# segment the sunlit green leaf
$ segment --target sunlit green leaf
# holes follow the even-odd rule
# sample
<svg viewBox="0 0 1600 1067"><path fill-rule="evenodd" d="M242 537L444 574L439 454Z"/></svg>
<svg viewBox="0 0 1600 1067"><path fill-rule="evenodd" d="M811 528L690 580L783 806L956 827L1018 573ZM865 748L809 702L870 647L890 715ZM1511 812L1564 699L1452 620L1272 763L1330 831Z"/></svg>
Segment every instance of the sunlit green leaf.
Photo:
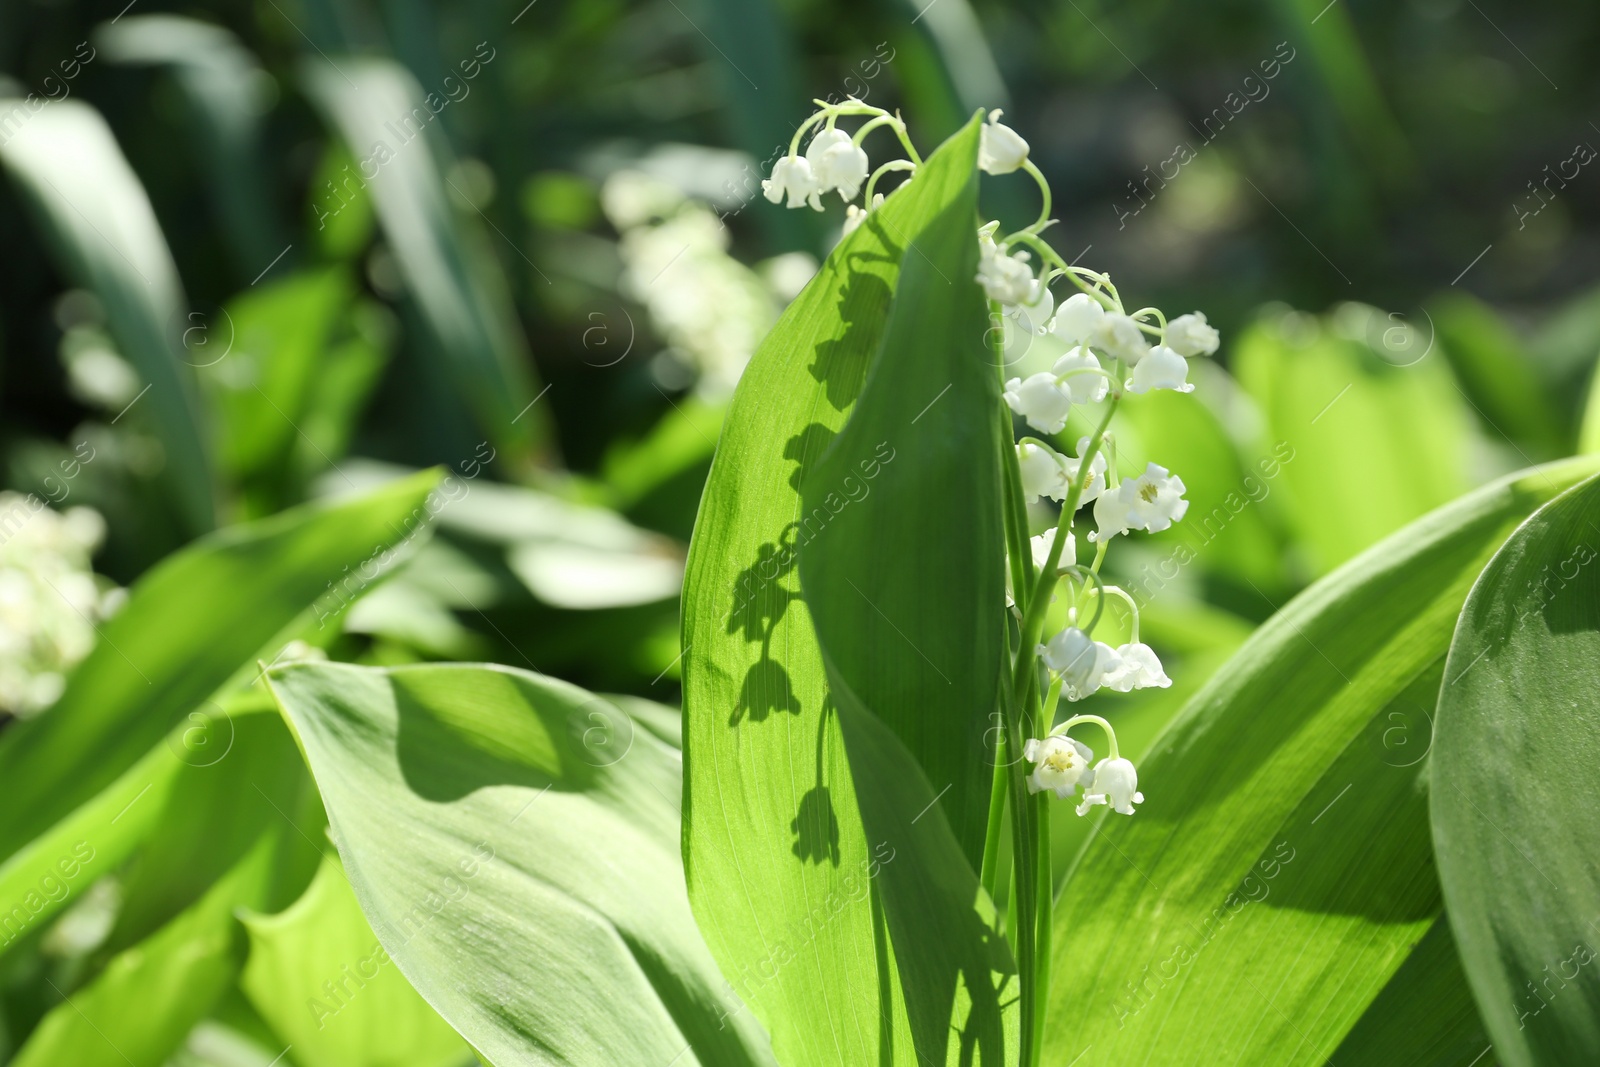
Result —
<svg viewBox="0 0 1600 1067"><path fill-rule="evenodd" d="M736 990L773 1033L775 1051L786 1067L847 1062L916 1062L916 1053L875 882L909 841L868 834L858 808L857 790L808 612L796 583L797 546L835 536L835 515L886 489L892 479L915 480L915 454L874 438L866 456L851 455L852 479L820 513L802 510L800 493L857 401L887 326L890 301L908 245L948 211L964 211L971 225L972 129L928 160L917 177L836 248L821 271L790 307L746 369L726 420L695 531L684 594L687 807L684 852L695 914ZM945 376L905 416L938 399ZM970 833L968 797L955 810L965 835ZM996 442L968 435L974 459ZM907 944L901 951L937 956L944 948ZM986 373L996 373L977 347L968 351ZM862 743L876 746L882 729L860 733ZM915 770L903 783L915 790Z"/></svg>
<svg viewBox="0 0 1600 1067"><path fill-rule="evenodd" d="M611 703L561 681L504 668L457 665L378 669L307 663L273 670L271 684L300 738L328 810L331 830L358 901L387 953L426 1001L493 1063L699 1063L744 1067L772 1062L759 1026L729 997L689 912L678 857L679 754Z"/></svg>
<svg viewBox="0 0 1600 1067"><path fill-rule="evenodd" d="M1106 815L1064 886L1056 906L1054 972L1044 1054L1050 1063L1170 1065L1228 1061L1322 1064L1435 922L1442 908L1428 837L1426 775L1429 722L1454 621L1479 570L1519 522L1540 504L1596 469L1593 461L1573 461L1524 472L1485 487L1415 523L1312 586L1266 623L1188 705L1139 768L1145 800L1134 818Z"/></svg>
<svg viewBox="0 0 1600 1067"><path fill-rule="evenodd" d="M470 1059L466 1044L415 991L391 961L365 919L336 858L328 856L302 898L278 915L244 915L250 942L249 960L240 982L255 1006L294 1049L295 1060L304 1067L450 1067Z"/></svg>

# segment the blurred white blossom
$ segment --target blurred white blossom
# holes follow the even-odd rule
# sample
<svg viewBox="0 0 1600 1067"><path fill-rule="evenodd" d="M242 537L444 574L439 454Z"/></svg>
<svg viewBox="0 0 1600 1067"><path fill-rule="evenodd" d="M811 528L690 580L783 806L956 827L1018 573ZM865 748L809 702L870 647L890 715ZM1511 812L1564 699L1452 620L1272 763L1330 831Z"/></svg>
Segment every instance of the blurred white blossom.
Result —
<svg viewBox="0 0 1600 1067"><path fill-rule="evenodd" d="M607 180L600 195L603 209L621 234L620 251L623 263L622 293L646 307L655 332L667 343L672 356L695 371L698 391L711 398L729 395L756 348L786 303L815 269L815 260L784 257L770 263L770 285L759 273L729 255L729 233L715 213L665 183L636 171L619 171Z"/></svg>
<svg viewBox="0 0 1600 1067"><path fill-rule="evenodd" d="M21 716L33 715L54 703L63 690L66 672L89 652L95 640L94 623L108 614L118 600L111 588L93 574L89 559L104 537L104 522L96 511L80 506L57 513L35 496L0 491L0 709Z"/></svg>

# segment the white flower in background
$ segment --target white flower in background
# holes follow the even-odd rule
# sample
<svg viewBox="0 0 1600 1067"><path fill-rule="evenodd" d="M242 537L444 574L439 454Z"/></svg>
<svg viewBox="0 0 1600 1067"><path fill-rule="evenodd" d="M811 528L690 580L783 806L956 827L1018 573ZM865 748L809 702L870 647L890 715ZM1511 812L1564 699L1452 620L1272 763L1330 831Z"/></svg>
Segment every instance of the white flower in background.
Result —
<svg viewBox="0 0 1600 1067"><path fill-rule="evenodd" d="M1035 503L1042 495L1059 501L1064 498L1068 489L1066 458L1045 445L1031 441L1025 441L1017 444L1017 454L1025 503Z"/></svg>
<svg viewBox="0 0 1600 1067"><path fill-rule="evenodd" d="M1047 668L1060 674L1062 681L1062 694L1070 701L1082 700L1100 688L1107 673L1117 670L1120 666L1120 660L1115 651L1104 643L1095 641L1082 629L1071 626L1054 635L1047 643L1037 646L1037 651Z"/></svg>
<svg viewBox="0 0 1600 1067"><path fill-rule="evenodd" d="M1152 687L1165 688L1171 686L1171 680L1165 673L1154 651L1146 644L1135 642L1121 645L1116 650L1121 665L1107 675L1103 680L1104 687L1120 692Z"/></svg>
<svg viewBox="0 0 1600 1067"><path fill-rule="evenodd" d="M1160 345L1153 348L1137 363L1127 384L1130 391L1141 394L1158 389L1168 389L1179 392L1192 392L1195 387L1187 382L1188 364L1182 355L1169 346Z"/></svg>
<svg viewBox="0 0 1600 1067"><path fill-rule="evenodd" d="M870 213L878 209L884 201L884 193L875 193L869 206L865 209L853 204L847 206L845 219L843 225L842 236L847 236L856 230Z"/></svg>
<svg viewBox="0 0 1600 1067"><path fill-rule="evenodd" d="M980 170L996 176L1016 171L1028 159L1029 145L1015 130L999 122L1003 112L997 108L988 114L988 121L980 127L980 137L978 159Z"/></svg>
<svg viewBox="0 0 1600 1067"><path fill-rule="evenodd" d="M1080 506L1094 501L1104 493L1106 486L1107 459L1104 448L1098 450L1090 464L1088 479L1078 501ZM1085 436L1080 438L1077 444L1078 457L1066 457L1066 463L1069 483L1077 481L1081 471L1081 457L1088 448L1089 438Z"/></svg>
<svg viewBox="0 0 1600 1067"><path fill-rule="evenodd" d="M1149 462L1145 471L1136 478L1125 481L1102 495L1095 503L1096 532L1091 535L1091 540L1102 541L1135 528L1157 534L1185 515L1189 503L1183 497L1185 486L1180 477L1171 474L1164 468Z"/></svg>
<svg viewBox="0 0 1600 1067"><path fill-rule="evenodd" d="M107 616L118 601L115 590L103 591L91 569L90 557L105 535L104 521L90 508L74 507L58 514L36 497L0 492L0 709L23 717L37 713L54 703L63 690L66 672L87 654L95 641L94 621Z"/></svg>
<svg viewBox="0 0 1600 1067"><path fill-rule="evenodd" d="M1144 798L1137 790L1137 772L1133 764L1125 758L1103 759L1095 766L1092 780L1084 783L1084 795L1077 809L1079 815L1086 815L1091 807L1109 803L1116 812L1127 815L1134 814L1133 804L1143 802Z"/></svg>
<svg viewBox="0 0 1600 1067"><path fill-rule="evenodd" d="M1006 384L1003 396L1011 410L1025 419L1030 426L1042 433L1053 434L1064 428L1073 400L1071 388L1050 372L1039 372L1026 379L1012 378Z"/></svg>
<svg viewBox="0 0 1600 1067"><path fill-rule="evenodd" d="M1030 256L1024 250L1011 255L996 248L987 254L981 255L976 279L983 287L988 298L1004 305L1022 305L1038 300L1040 284L1029 264Z"/></svg>
<svg viewBox="0 0 1600 1067"><path fill-rule="evenodd" d="M819 187L810 163L806 158L788 154L774 163L770 177L762 181L762 188L766 199L775 204L787 198L787 208L797 208L808 204L815 210L823 210L819 197Z"/></svg>
<svg viewBox="0 0 1600 1067"><path fill-rule="evenodd" d="M1099 360L1087 349L1080 346L1072 349L1057 359L1052 368L1055 375L1068 378L1075 402L1080 403L1097 403L1105 398L1109 389L1109 382L1102 369Z"/></svg>
<svg viewBox="0 0 1600 1067"><path fill-rule="evenodd" d="M870 164L866 151L853 143L851 136L843 130L831 128L822 130L812 140L806 154L806 160L818 190L822 194L836 190L844 201L853 200L867 178Z"/></svg>
<svg viewBox="0 0 1600 1067"><path fill-rule="evenodd" d="M1093 758L1092 750L1074 739L1064 736L1050 736L1043 739L1028 739L1024 746L1023 757L1034 764L1034 770L1025 778L1030 794L1050 790L1060 799L1069 799L1082 779L1091 774L1090 765Z"/></svg>
<svg viewBox="0 0 1600 1067"><path fill-rule="evenodd" d="M1186 357L1215 354L1220 342L1218 331L1207 323L1206 315L1197 311L1174 318L1168 323L1166 331L1166 343L1179 354Z"/></svg>
<svg viewBox="0 0 1600 1067"><path fill-rule="evenodd" d="M1132 318L1121 313L1109 312L1104 315L1089 342L1114 359L1122 359L1131 366L1136 365L1150 347L1144 333Z"/></svg>
<svg viewBox="0 0 1600 1067"><path fill-rule="evenodd" d="M1080 345L1090 341L1105 317L1105 309L1099 301L1080 291L1063 301L1050 327L1052 333L1068 345Z"/></svg>
<svg viewBox="0 0 1600 1067"><path fill-rule="evenodd" d="M708 398L728 396L763 336L771 328L801 273L815 270L814 261L790 257L769 264L770 285L757 273L728 254L729 231L706 205L687 199L673 187L637 171L621 171L606 179L600 202L622 235L618 248L624 267L619 287L623 294L645 306L654 333L667 344L669 358L698 374L697 391ZM592 350L597 364L621 358L628 343L629 324L615 321L584 335L608 346Z"/></svg>
<svg viewBox="0 0 1600 1067"><path fill-rule="evenodd" d="M1057 533L1057 528L1053 527L1030 538L1031 553L1036 569L1043 571L1048 561L1048 555L1054 543ZM1063 543L1061 554L1058 560L1058 568L1076 565L1076 539L1069 534Z"/></svg>

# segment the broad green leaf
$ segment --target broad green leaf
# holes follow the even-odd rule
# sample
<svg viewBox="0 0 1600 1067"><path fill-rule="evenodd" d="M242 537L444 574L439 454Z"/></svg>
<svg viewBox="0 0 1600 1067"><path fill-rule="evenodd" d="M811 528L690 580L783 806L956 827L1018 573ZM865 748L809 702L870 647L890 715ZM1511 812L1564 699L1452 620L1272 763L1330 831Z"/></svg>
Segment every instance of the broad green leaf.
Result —
<svg viewBox="0 0 1600 1067"><path fill-rule="evenodd" d="M1016 1004L1015 966L993 928L993 908L978 884L993 777L993 710L1007 655L1000 462L1002 411L984 295L976 283L977 127L971 124L944 147L941 167L919 171L916 182L939 183L948 203L901 251L903 263L883 340L848 422L804 477L797 546L802 592L815 624L868 838L892 842L897 859L883 868L878 887L915 1052L922 1062L1003 1061L1016 1053L999 1004ZM884 450L908 461L884 470Z"/></svg>
<svg viewBox="0 0 1600 1067"><path fill-rule="evenodd" d="M1600 1061L1600 918L1595 909L1600 897L1600 729L1594 697L1600 680L1600 570L1593 566L1600 533L1600 481L1592 478L1547 505L1520 527L1485 569L1467 600L1450 647L1446 683L1439 696L1431 796L1434 842L1446 901L1465 969L1498 1054L1511 1067L1553 1066Z"/></svg>
<svg viewBox="0 0 1600 1067"><path fill-rule="evenodd" d="M134 402L144 406L139 415L161 442L166 460L160 479L189 534L199 534L214 526L212 476L191 371L178 338L188 323L180 278L143 186L128 165L103 117L90 107L71 99L56 104L35 97L28 101L0 99L6 134L0 141L0 159L35 208L47 241L74 283L94 292L103 304L109 329L118 347L148 385L148 393Z"/></svg>
<svg viewBox="0 0 1600 1067"><path fill-rule="evenodd" d="M141 943L116 956L88 986L72 992L56 989L62 1000L46 1015L11 1062L12 1067L128 1067L151 1067L164 1063L233 983L244 960L244 937L233 911L240 907L259 907L279 848L290 831L288 827L263 837L256 847L192 906Z"/></svg>
<svg viewBox="0 0 1600 1067"><path fill-rule="evenodd" d="M468 1046L415 991L391 961L368 924L336 858L327 855L303 897L277 915L244 915L251 950L240 982L256 1009L293 1048L295 1060L304 1067L450 1067L470 1060Z"/></svg>
<svg viewBox="0 0 1600 1067"><path fill-rule="evenodd" d="M183 716L193 714L200 728L219 710L202 705L274 637L298 619L332 614L363 588L363 578L381 574L401 546L426 527L431 513L424 505L439 476L430 470L344 503L304 506L256 523L221 531L169 557L135 583L126 606L100 628L98 644L70 676L64 694L48 714L13 726L0 736L0 780L6 783L9 811L0 833L0 855L9 855L106 786L147 753Z"/></svg>
<svg viewBox="0 0 1600 1067"><path fill-rule="evenodd" d="M487 266L473 257L455 216L428 136L439 95L425 97L413 78L392 61L375 57L347 57L334 66L322 60L306 61L301 82L359 161L346 180L365 189L438 356L481 426L516 471L548 429L545 413L536 405L526 344L501 280L486 277Z"/></svg>
<svg viewBox="0 0 1600 1067"><path fill-rule="evenodd" d="M862 824L855 783L825 677L822 656L795 575L798 540L833 536L833 514L803 511L799 492L848 418L882 339L906 247L949 208L969 196L971 130L929 158L914 182L894 192L866 224L842 241L754 355L734 395L701 504L689 558L683 600L686 793L684 854L691 901L705 936L738 994L772 1032L775 1054L786 1067L846 1063L915 1063L915 1054L875 882L906 842L869 835ZM834 489L855 508L918 458L877 441L849 482ZM936 400L937 385L921 402Z"/></svg>
<svg viewBox="0 0 1600 1067"><path fill-rule="evenodd" d="M491 666L418 666L384 670L332 664L296 664L272 671L270 681L301 742L326 804L333 836L358 901L388 955L426 1000L491 1063L666 1064L771 1065L764 1034L729 996L688 910L678 857L679 754L606 700L545 676Z"/></svg>
<svg viewBox="0 0 1600 1067"><path fill-rule="evenodd" d="M1320 320L1296 313L1256 324L1235 346L1235 366L1240 382L1266 415L1264 448L1269 451L1286 445L1293 460L1284 463L1277 490L1314 573L1325 572L1466 489L1467 412L1448 370L1441 361L1426 359L1403 367L1380 360L1364 334L1389 328L1378 311L1349 304L1339 314Z"/></svg>
<svg viewBox="0 0 1600 1067"><path fill-rule="evenodd" d="M1442 907L1429 844L1425 767L1430 723L1451 632L1473 579L1515 526L1540 504L1595 470L1596 461L1572 461L1519 473L1483 488L1404 529L1315 584L1265 623L1187 706L1139 768L1145 800L1136 816L1103 819L1064 886L1056 906L1053 985L1046 1029L1046 1060L1081 1064L1324 1063L1436 920Z"/></svg>
<svg viewBox="0 0 1600 1067"><path fill-rule="evenodd" d="M129 14L97 27L93 41L111 63L161 65L170 68L194 122L186 124L198 139L214 210L230 240L238 270L244 278L253 278L275 264L275 257L288 250L264 179L268 173L261 157L261 129L271 82L256 60L232 33L214 24L180 16Z"/></svg>

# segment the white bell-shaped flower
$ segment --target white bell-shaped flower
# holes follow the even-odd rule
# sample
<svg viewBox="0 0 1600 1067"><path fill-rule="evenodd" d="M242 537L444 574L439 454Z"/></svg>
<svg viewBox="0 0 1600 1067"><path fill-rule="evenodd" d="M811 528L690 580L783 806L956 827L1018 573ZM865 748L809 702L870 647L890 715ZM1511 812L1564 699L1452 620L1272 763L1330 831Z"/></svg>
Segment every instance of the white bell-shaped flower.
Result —
<svg viewBox="0 0 1600 1067"><path fill-rule="evenodd" d="M774 163L770 177L762 181L762 188L766 199L775 204L787 198L787 208L797 208L808 204L815 210L822 210L819 195L819 189L810 163L803 157L788 155L781 158Z"/></svg>
<svg viewBox="0 0 1600 1067"><path fill-rule="evenodd" d="M1048 562L1048 556L1057 535L1057 528L1053 527L1030 538L1030 548L1035 568L1042 571ZM1057 565L1058 569L1076 565L1076 539L1069 534L1064 541Z"/></svg>
<svg viewBox="0 0 1600 1067"><path fill-rule="evenodd" d="M1139 325L1129 316L1109 311L1104 315L1089 342L1114 359L1121 359L1131 366L1136 365L1149 350L1149 343Z"/></svg>
<svg viewBox="0 0 1600 1067"><path fill-rule="evenodd" d="M1064 736L1050 736L1043 739L1028 739L1024 746L1023 755L1035 768L1025 779L1030 794L1050 790L1060 799L1069 799L1082 779L1091 775L1092 750L1074 739Z"/></svg>
<svg viewBox="0 0 1600 1067"><path fill-rule="evenodd" d="M1157 389L1168 389L1179 392L1192 392L1195 387L1187 382L1188 364L1182 355L1169 346L1159 345L1150 350L1135 366L1127 385L1131 392L1142 394Z"/></svg>
<svg viewBox="0 0 1600 1067"><path fill-rule="evenodd" d="M1003 112L997 109L989 113L987 122L980 127L980 136L978 160L980 169L986 173L997 175L1012 173L1022 166L1029 153L1029 147L1026 141L1011 128L999 122Z"/></svg>
<svg viewBox="0 0 1600 1067"><path fill-rule="evenodd" d="M1205 314L1197 311L1174 318L1166 326L1166 344L1181 355L1187 357L1215 354L1220 342L1218 331L1208 324Z"/></svg>
<svg viewBox="0 0 1600 1067"><path fill-rule="evenodd" d="M1103 681L1104 687L1120 692L1152 687L1167 688L1172 684L1153 650L1146 644L1135 642L1121 645L1116 650L1121 664L1117 669L1107 674Z"/></svg>
<svg viewBox="0 0 1600 1067"><path fill-rule="evenodd" d="M1116 812L1127 815L1134 814L1134 804L1143 802L1144 798L1137 790L1137 772L1132 762L1122 758L1102 759L1095 767L1092 780L1084 781L1084 795L1076 810L1080 816L1086 815L1091 807L1109 803Z"/></svg>
<svg viewBox="0 0 1600 1067"><path fill-rule="evenodd" d="M1080 346L1073 348L1057 359L1052 369L1057 376L1067 376L1076 403L1096 403L1104 399L1109 389L1109 382L1101 368L1101 364L1088 348Z"/></svg>
<svg viewBox="0 0 1600 1067"><path fill-rule="evenodd" d="M1021 305L1037 299L1039 284L1029 264L1029 255L1025 252L1009 254L996 248L992 253L981 256L976 279L984 289L987 297L1004 305Z"/></svg>
<svg viewBox="0 0 1600 1067"><path fill-rule="evenodd" d="M1011 410L1025 419L1029 425L1040 432L1048 434L1058 433L1065 426L1073 399L1070 386L1058 380L1055 375L1048 372L1039 372L1026 379L1012 378L1006 384L1003 395Z"/></svg>
<svg viewBox="0 0 1600 1067"><path fill-rule="evenodd" d="M843 130L833 128L821 130L812 140L807 150L806 157L820 193L836 190L844 201L853 200L866 180L869 168L869 160L865 151L853 143L851 136Z"/></svg>
<svg viewBox="0 0 1600 1067"><path fill-rule="evenodd" d="M1097 542L1133 529L1156 533L1165 530L1186 513L1188 503L1183 497L1185 486L1180 477L1171 474L1163 467L1150 462L1144 472L1136 478L1122 482L1115 489L1102 494L1095 504L1096 531L1089 536Z"/></svg>
<svg viewBox="0 0 1600 1067"><path fill-rule="evenodd" d="M1080 628L1071 626L1056 634L1047 643L1036 646L1036 651L1049 669L1060 674L1062 681L1062 694L1070 701L1082 700L1100 688L1107 673L1116 670L1121 664L1116 652L1107 645L1093 640Z"/></svg>
<svg viewBox="0 0 1600 1067"><path fill-rule="evenodd" d="M1105 309L1099 301L1084 293L1080 292L1074 294L1061 303L1050 328L1052 333L1068 345L1079 345L1090 341L1104 319Z"/></svg>
<svg viewBox="0 0 1600 1067"><path fill-rule="evenodd" d="M1045 445L1031 441L1024 441L1016 446L1024 498L1026 503L1034 503L1043 495L1059 501L1065 497L1068 487L1066 458Z"/></svg>
<svg viewBox="0 0 1600 1067"><path fill-rule="evenodd" d="M1042 278L1035 278L1030 298L1019 304L1007 305L1004 309L1005 313L1017 321L1023 330L1030 334L1039 335L1044 334L1054 307L1054 296Z"/></svg>
<svg viewBox="0 0 1600 1067"><path fill-rule="evenodd" d="M1107 461L1104 449L1099 449L1089 465L1089 475L1078 501L1080 506L1097 500L1106 491L1106 481ZM1077 442L1077 457L1064 457L1069 484L1076 481L1081 471L1081 457L1088 449L1089 437L1083 436Z"/></svg>

